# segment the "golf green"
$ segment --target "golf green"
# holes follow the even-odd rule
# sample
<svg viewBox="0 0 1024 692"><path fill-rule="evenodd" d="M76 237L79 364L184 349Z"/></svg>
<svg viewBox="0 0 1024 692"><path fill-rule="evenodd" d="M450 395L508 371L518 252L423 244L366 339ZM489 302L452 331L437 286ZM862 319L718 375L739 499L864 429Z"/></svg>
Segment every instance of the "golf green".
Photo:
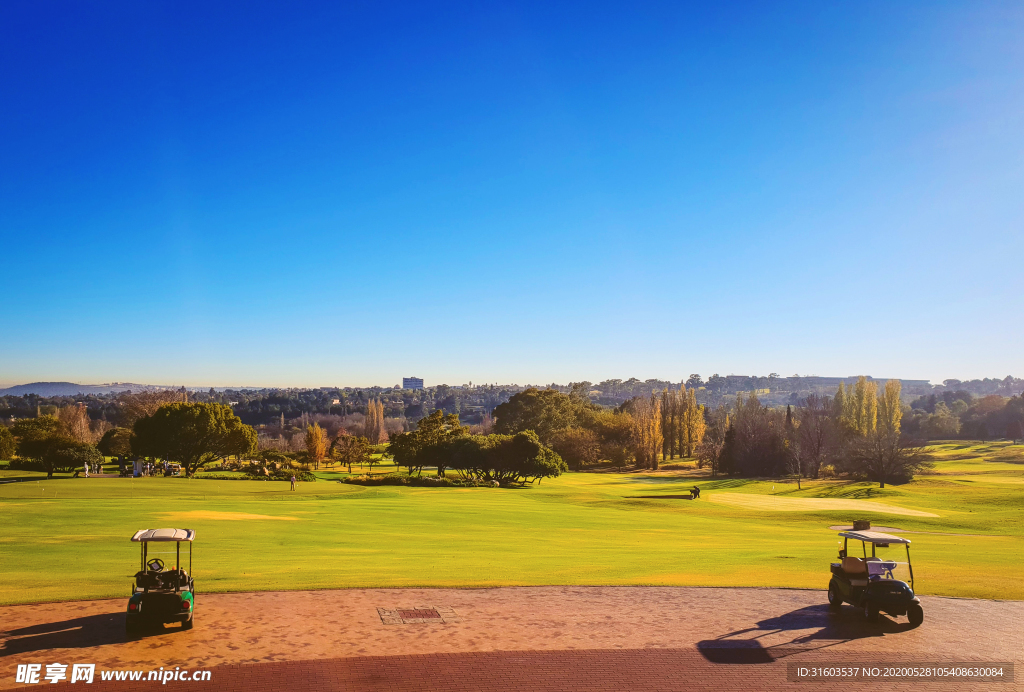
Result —
<svg viewBox="0 0 1024 692"><path fill-rule="evenodd" d="M606 585L644 584L826 588L839 541L828 527L862 518L910 532L917 590L923 594L1024 600L1024 585L1015 577L1024 541L1024 447L998 443L975 445L961 443L934 446L935 471L905 485L879 489L876 484L842 481L792 481L711 479L694 468L654 473L571 473L525 489L366 487L335 482L341 474L327 473L291 492L287 483L173 478L45 478L26 472L0 471L0 604L126 596L138 565L138 549L128 539L137 529L176 526L197 529L193 569L199 592L366 587L470 587L555 584ZM695 483L702 488L701 500L682 498Z"/></svg>

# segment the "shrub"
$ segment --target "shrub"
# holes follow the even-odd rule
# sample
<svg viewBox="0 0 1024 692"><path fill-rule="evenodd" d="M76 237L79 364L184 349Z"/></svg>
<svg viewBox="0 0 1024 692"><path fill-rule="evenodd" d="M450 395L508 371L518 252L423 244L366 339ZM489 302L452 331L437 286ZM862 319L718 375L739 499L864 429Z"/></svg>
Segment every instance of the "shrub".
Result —
<svg viewBox="0 0 1024 692"><path fill-rule="evenodd" d="M71 472L81 469L86 462L91 465L104 463L103 455L92 445L71 440L57 440L50 447L43 456L43 462L47 469L59 472Z"/></svg>
<svg viewBox="0 0 1024 692"><path fill-rule="evenodd" d="M822 478L834 478L836 475L836 470L834 465L830 464L825 464L820 467L819 472L819 476Z"/></svg>
<svg viewBox="0 0 1024 692"><path fill-rule="evenodd" d="M32 459L20 458L10 460L9 465L9 470L35 471L47 471L42 461Z"/></svg>
<svg viewBox="0 0 1024 692"><path fill-rule="evenodd" d="M247 474L243 475L229 475L205 473L204 474L195 476L195 478L211 480L245 480L276 481L289 482L293 472L289 471L286 473L276 473L264 476ZM314 482L318 480L313 473L306 471L294 472L297 481L306 482Z"/></svg>
<svg viewBox="0 0 1024 692"><path fill-rule="evenodd" d="M16 454L16 441L12 433L7 427L0 425L0 460L9 460Z"/></svg>
<svg viewBox="0 0 1024 692"><path fill-rule="evenodd" d="M468 478L452 478L432 476L411 476L399 474L388 474L384 475L370 476L365 475L345 477L339 480L344 483L368 486L386 486L439 487L492 487L494 482Z"/></svg>

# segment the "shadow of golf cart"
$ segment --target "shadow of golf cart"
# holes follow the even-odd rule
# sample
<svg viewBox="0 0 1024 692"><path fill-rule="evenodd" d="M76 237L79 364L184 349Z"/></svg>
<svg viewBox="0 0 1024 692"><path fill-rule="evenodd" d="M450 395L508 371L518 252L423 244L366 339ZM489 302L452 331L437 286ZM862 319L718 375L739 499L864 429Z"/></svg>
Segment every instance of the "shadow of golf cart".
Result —
<svg viewBox="0 0 1024 692"><path fill-rule="evenodd" d="M140 570L136 574L126 612L125 631L130 636L146 629L160 627L167 623L180 622L183 629L192 629L194 622L195 600L194 580L191 575L192 567L192 543L195 537L195 529L150 529L137 531L130 540L140 544ZM181 553L182 543L188 543L188 570L182 568ZM174 556L174 569L168 569L165 561L156 555Z"/></svg>

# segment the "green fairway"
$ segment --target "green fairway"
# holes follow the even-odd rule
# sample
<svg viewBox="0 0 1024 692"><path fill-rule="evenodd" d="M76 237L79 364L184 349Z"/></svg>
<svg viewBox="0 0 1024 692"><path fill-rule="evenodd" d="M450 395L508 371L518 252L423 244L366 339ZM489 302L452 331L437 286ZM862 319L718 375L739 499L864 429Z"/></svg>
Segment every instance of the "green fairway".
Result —
<svg viewBox="0 0 1024 692"><path fill-rule="evenodd" d="M33 478L0 484L0 602L11 603L126 596L138 563L137 549L128 539L136 529L174 526L198 529L194 571L199 592L363 587L588 584L728 585L826 588L829 562L836 557L837 537L826 527L859 518L920 533L910 534L918 591L927 594L1024 600L1024 586L1015 576L1024 544L1024 447L997 443L974 445L958 443L932 447L938 461L933 472L907 485L878 489L877 484L805 480L800 491L792 481L709 479L693 470L656 473L571 473L527 489L366 487L335 482L341 473L327 473L291 493L287 483L169 478L45 478L26 472L0 471L0 481ZM699 501L664 497L685 493L696 483L703 489Z"/></svg>

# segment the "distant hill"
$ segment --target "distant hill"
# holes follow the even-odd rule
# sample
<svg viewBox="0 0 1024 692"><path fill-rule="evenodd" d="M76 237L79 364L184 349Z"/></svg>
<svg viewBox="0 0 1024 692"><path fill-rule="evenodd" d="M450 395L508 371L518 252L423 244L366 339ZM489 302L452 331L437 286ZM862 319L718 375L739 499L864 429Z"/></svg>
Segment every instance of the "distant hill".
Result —
<svg viewBox="0 0 1024 692"><path fill-rule="evenodd" d="M130 383L113 383L97 385L85 385L68 382L36 382L11 387L6 389L0 389L0 396L22 396L28 394L33 394L44 397L67 396L74 396L80 394L104 394L112 392L135 391L141 391L164 388L151 385L146 385Z"/></svg>

